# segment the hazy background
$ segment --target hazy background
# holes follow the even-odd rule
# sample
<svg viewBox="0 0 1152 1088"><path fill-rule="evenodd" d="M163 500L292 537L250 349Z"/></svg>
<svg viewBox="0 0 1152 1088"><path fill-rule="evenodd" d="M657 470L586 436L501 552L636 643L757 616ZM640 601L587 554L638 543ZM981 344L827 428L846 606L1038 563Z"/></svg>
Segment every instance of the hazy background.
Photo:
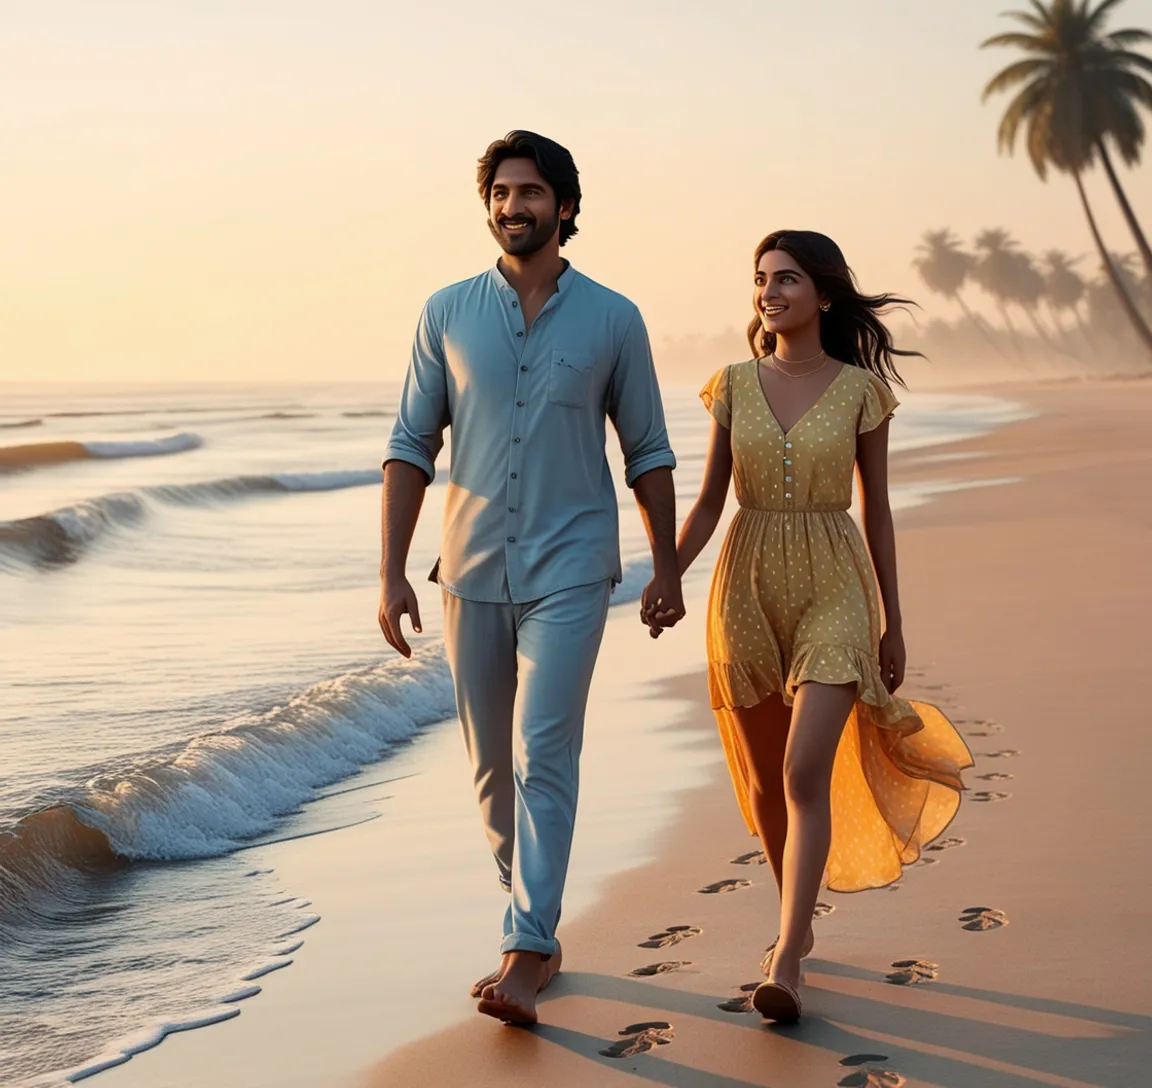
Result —
<svg viewBox="0 0 1152 1088"><path fill-rule="evenodd" d="M569 146L586 190L580 235L565 251L579 268L637 300L655 339L717 333L746 321L751 249L766 231L783 226L819 228L839 240L866 288L911 292L932 316L954 314L920 283L909 262L925 228L949 226L966 239L983 226L1006 226L1028 247L1093 252L1071 181L1058 175L1043 186L1023 158L998 158L995 137L1004 98L980 105L983 83L1013 58L1002 50L978 51L980 40L1011 27L998 13L1024 1L846 0L681 2L584 0L566 5L386 4L364 0L198 0L194 3L96 0L5 2L0 13L0 379L22 381L396 379L402 372L419 306L434 289L480 271L497 256L475 188L475 160L489 142L514 126L536 129ZM1088 184L1109 243L1126 250L1131 242L1097 170ZM1110 26L1152 26L1152 0L1127 0ZM1151 212L1148 188L1123 172L1138 216ZM702 376L726 360L706 359Z"/></svg>

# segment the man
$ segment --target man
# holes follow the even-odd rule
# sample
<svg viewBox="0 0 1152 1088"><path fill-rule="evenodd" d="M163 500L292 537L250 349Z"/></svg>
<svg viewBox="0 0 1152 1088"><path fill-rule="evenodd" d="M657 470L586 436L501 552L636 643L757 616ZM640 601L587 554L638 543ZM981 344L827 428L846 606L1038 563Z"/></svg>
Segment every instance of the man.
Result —
<svg viewBox="0 0 1152 1088"><path fill-rule="evenodd" d="M556 934L573 833L586 700L612 590L621 577L616 497L605 455L605 418L613 421L651 544L655 573L642 613L654 633L677 622L684 612L675 548L674 467L645 326L635 304L576 272L559 252L575 233L581 195L576 167L568 150L543 136L519 130L492 144L479 163L478 178L491 232L504 252L494 269L434 294L423 310L394 430L384 458L380 624L388 642L406 657L411 652L399 625L403 614L421 631L417 599L404 571L414 528L447 426L452 427L452 451L440 558L434 576L441 586L447 654L480 807L502 884L510 893L498 970L472 987L481 1012L509 1022L536 1023L536 996L559 970L561 956Z"/></svg>

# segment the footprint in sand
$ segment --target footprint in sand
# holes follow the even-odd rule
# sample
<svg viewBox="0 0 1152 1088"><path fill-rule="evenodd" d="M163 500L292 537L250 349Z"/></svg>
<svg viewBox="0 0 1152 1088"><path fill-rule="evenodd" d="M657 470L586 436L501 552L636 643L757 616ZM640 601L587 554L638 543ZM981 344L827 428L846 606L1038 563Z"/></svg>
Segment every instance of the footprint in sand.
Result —
<svg viewBox="0 0 1152 1088"><path fill-rule="evenodd" d="M909 868L917 868L931 866L939 863L939 859L925 856L920 856Z"/></svg>
<svg viewBox="0 0 1152 1088"><path fill-rule="evenodd" d="M967 735L975 737L988 737L997 735L1003 732L1003 727L996 723L988 721L975 720L970 723L977 728L967 730Z"/></svg>
<svg viewBox="0 0 1152 1088"><path fill-rule="evenodd" d="M1012 749L1003 749L991 752L980 753L980 758L1011 758L1022 754L1020 750Z"/></svg>
<svg viewBox="0 0 1152 1088"><path fill-rule="evenodd" d="M1001 791L978 791L970 795L970 800L983 803L996 802L1010 798L1012 794Z"/></svg>
<svg viewBox="0 0 1152 1088"><path fill-rule="evenodd" d="M959 919L963 929L973 931L983 931L995 929L1010 924L1007 916L1002 910L981 906L975 906L963 909Z"/></svg>
<svg viewBox="0 0 1152 1088"><path fill-rule="evenodd" d="M833 913L836 909L834 905L821 902L817 902L813 911L813 918L817 919L825 917Z"/></svg>
<svg viewBox="0 0 1152 1088"><path fill-rule="evenodd" d="M880 1063L888 1061L888 1057L880 1054L864 1053L847 1056L841 1059L840 1064L847 1067L863 1067L843 1078L837 1084L843 1088L901 1088L906 1082L904 1077L892 1070L875 1067Z"/></svg>
<svg viewBox="0 0 1152 1088"><path fill-rule="evenodd" d="M1000 781L1013 780L1015 775L1005 772L994 772L977 776L980 780L991 781Z"/></svg>
<svg viewBox="0 0 1152 1088"><path fill-rule="evenodd" d="M636 968L631 971L629 975L640 977L650 977L678 970L684 967L691 965L692 961L665 961Z"/></svg>
<svg viewBox="0 0 1152 1088"><path fill-rule="evenodd" d="M966 840L959 837L948 837L936 841L927 846L930 851L942 851L961 846L966 844Z"/></svg>
<svg viewBox="0 0 1152 1088"><path fill-rule="evenodd" d="M670 947L698 935L703 931L698 927L684 925L668 926L665 931L652 935L649 939L638 944L642 948L661 948Z"/></svg>
<svg viewBox="0 0 1152 1088"><path fill-rule="evenodd" d="M719 881L697 890L701 894L716 894L730 892L742 888L751 886L751 881L742 879L729 879Z"/></svg>
<svg viewBox="0 0 1152 1088"><path fill-rule="evenodd" d="M767 858L763 851L753 851L734 858L730 859L730 864L745 865L759 865L766 864Z"/></svg>
<svg viewBox="0 0 1152 1088"><path fill-rule="evenodd" d="M633 1024L620 1031L620 1035L626 1037L601 1049L599 1053L604 1056L615 1059L627 1058L649 1051L655 1047L669 1044L674 1036L674 1030L668 1022L659 1021Z"/></svg>
<svg viewBox="0 0 1152 1088"><path fill-rule="evenodd" d="M740 986L738 995L724 1002L718 1004L718 1008L722 1011L739 1014L749 1013L755 1011L752 1002L752 993L758 988L759 983L753 982Z"/></svg>
<svg viewBox="0 0 1152 1088"><path fill-rule="evenodd" d="M935 981L938 976L938 964L932 962L915 959L894 961L891 966L896 969L885 976L887 982L896 985L914 985L923 984Z"/></svg>

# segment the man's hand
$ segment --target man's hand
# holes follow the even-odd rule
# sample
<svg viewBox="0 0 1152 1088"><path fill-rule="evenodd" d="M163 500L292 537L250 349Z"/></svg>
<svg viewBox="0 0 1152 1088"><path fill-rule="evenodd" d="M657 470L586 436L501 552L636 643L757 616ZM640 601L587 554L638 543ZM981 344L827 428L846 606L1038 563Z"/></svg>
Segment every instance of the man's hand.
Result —
<svg viewBox="0 0 1152 1088"><path fill-rule="evenodd" d="M658 638L663 629L674 626L686 614L683 602L681 582L679 576L663 577L658 575L652 579L644 589L641 599L641 620L648 626L651 638Z"/></svg>
<svg viewBox="0 0 1152 1088"><path fill-rule="evenodd" d="M378 613L378 622L387 642L403 656L408 659L413 651L401 632L400 618L405 612L409 615L414 631L420 634L422 630L417 597L408 579L402 576L382 577L381 592Z"/></svg>

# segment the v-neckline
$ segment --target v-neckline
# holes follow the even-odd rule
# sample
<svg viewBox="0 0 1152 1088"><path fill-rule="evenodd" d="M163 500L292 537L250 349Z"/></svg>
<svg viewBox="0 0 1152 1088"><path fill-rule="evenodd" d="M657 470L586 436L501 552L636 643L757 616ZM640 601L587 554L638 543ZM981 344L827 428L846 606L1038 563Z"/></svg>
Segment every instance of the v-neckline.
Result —
<svg viewBox="0 0 1152 1088"><path fill-rule="evenodd" d="M836 384L844 371L848 369L847 364L841 364L841 368L831 380L826 385L814 401L789 428L785 429L777 417L762 383L760 368L761 364L759 359L754 359L753 363L756 369L755 375L756 383L762 398L771 418L783 436L787 439L821 402L830 389Z"/></svg>

